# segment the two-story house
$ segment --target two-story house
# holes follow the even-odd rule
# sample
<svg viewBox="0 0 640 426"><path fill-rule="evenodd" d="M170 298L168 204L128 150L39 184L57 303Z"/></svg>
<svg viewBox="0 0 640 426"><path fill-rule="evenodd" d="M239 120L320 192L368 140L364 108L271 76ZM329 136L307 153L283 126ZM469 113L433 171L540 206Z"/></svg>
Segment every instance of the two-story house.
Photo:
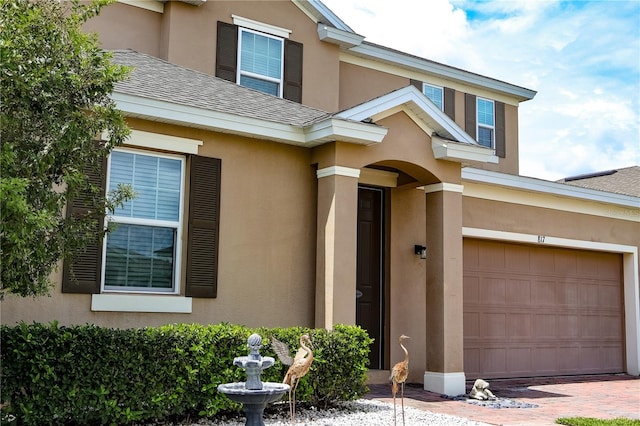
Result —
<svg viewBox="0 0 640 426"><path fill-rule="evenodd" d="M3 323L58 320L62 324L90 323L123 328L182 322L215 323L224 321L252 326L302 326L328 328L340 323L361 325L375 338L371 353L371 381L387 381L389 367L402 357L396 338L402 334L412 336L409 382L422 382L427 390L453 395L465 393L465 379L624 372L639 375L640 307L638 249L640 242L639 197L518 176L518 107L536 96L532 90L368 42L317 0L267 1L121 1L105 8L85 29L97 32L104 49L113 50L115 62L133 67L130 79L117 85L113 97L133 131L127 143L113 152L105 165L105 190L122 182L132 184L139 196L108 219L119 224L100 246L92 247L74 264L75 281L61 267L50 298L30 299L8 298L2 302Z"/></svg>

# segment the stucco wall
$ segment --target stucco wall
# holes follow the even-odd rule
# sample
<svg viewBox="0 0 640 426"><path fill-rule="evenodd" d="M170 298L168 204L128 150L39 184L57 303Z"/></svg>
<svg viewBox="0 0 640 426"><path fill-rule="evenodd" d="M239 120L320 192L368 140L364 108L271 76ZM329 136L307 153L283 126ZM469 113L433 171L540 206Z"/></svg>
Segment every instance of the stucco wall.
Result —
<svg viewBox="0 0 640 426"><path fill-rule="evenodd" d="M51 297L21 299L9 296L2 303L2 323L58 321L62 324L76 324L93 323L106 326L125 327L181 322L215 323L223 321L251 326L314 326L316 187L315 169L310 165L308 150L281 144L260 142L250 139L196 130L183 131L171 126L144 123L133 120L133 128L203 140L199 154L222 159L218 287L217 299L193 299L193 314L90 312L91 295L62 294L60 290L60 272L53 275L57 285L51 292Z"/></svg>
<svg viewBox="0 0 640 426"><path fill-rule="evenodd" d="M104 8L100 15L87 23L84 28L98 33L101 44L105 49L122 49L129 48L156 56L174 63L215 76L217 20L233 24L232 14L270 25L290 30L289 39L303 44L303 104L332 112L338 110L338 87L339 75L338 46L319 41L317 30L317 25L293 3L288 1L217 1L205 3L197 7L181 2L165 2L163 14L124 4L113 4Z"/></svg>
<svg viewBox="0 0 640 426"><path fill-rule="evenodd" d="M83 25L83 29L88 32L94 32L98 34L101 47L108 50L119 49L132 49L139 52L161 57L160 38L163 17L161 13L156 12L120 3L114 3L102 9L98 17L93 18Z"/></svg>
<svg viewBox="0 0 640 426"><path fill-rule="evenodd" d="M426 222L425 213L426 200L424 191L417 189L399 189L391 189L391 222L389 303L390 315L390 334L389 338L390 356L389 363L390 367L405 357L398 343L398 337L403 334L413 337L404 343L410 352L409 375L408 382L421 382L426 368L426 317L424 308L426 301L426 269L429 261L414 254L414 244L425 245Z"/></svg>

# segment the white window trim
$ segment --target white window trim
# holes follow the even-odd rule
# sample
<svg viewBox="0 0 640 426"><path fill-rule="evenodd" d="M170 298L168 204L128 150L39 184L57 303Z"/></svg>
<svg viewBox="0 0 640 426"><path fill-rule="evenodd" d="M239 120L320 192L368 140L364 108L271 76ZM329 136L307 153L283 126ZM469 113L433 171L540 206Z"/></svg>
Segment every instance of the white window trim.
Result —
<svg viewBox="0 0 640 426"><path fill-rule="evenodd" d="M192 313L192 298L188 297L151 295L141 294L93 294L91 302L91 311L98 312L133 312L156 313Z"/></svg>
<svg viewBox="0 0 640 426"><path fill-rule="evenodd" d="M129 136L124 142L124 144L137 147L174 152L189 154L198 154L199 147L203 145L203 141L201 140L187 138L132 129ZM110 136L108 132L102 132L102 140L109 140Z"/></svg>
<svg viewBox="0 0 640 426"><path fill-rule="evenodd" d="M264 23L236 15L232 15L233 21L234 24L243 27L255 30L262 33L272 34L273 35L282 38L288 38L292 32L292 30Z"/></svg>
<svg viewBox="0 0 640 426"><path fill-rule="evenodd" d="M476 97L476 129L477 141L479 142L480 137L479 136L479 128L492 129L492 135L491 146L488 148L495 149L495 136L496 130L495 123L496 119L495 108L495 102L490 99L480 97ZM478 105L481 100L491 103L493 111L493 126L489 126L484 124L480 124L479 115L479 109Z"/></svg>
<svg viewBox="0 0 640 426"><path fill-rule="evenodd" d="M284 40L280 37L275 36L250 29L241 27L239 27L238 30L237 68L237 74L236 78L237 84L240 84L240 80L242 75L262 80L277 83L278 85L278 92L277 96L281 98L283 97L284 76ZM280 62L280 78L278 79L264 75L241 70L242 38L242 33L244 32L253 33L265 37L277 40L282 43Z"/></svg>
<svg viewBox="0 0 640 426"><path fill-rule="evenodd" d="M440 90L441 95L440 100L440 104L443 106L440 108L443 112L445 107L444 102L444 87L439 86L423 82L423 89L422 91L425 96L431 100L424 92L425 87L430 87L435 88Z"/></svg>
<svg viewBox="0 0 640 426"><path fill-rule="evenodd" d="M135 287L118 289L109 288L105 288L107 238L103 239L102 253L101 280L101 293L135 293L167 295L175 295L180 294L181 272L183 230L184 224L184 220L183 216L185 193L186 160L184 156L180 155L154 152L136 149L119 147L113 151L127 152L137 154L176 159L181 161L179 212L178 221L169 221L145 219L121 217L116 221L120 223L150 225L164 227L175 227L176 231L175 251L173 277L174 277L173 288L170 290L148 290ZM110 190L109 185L111 170L111 156L109 156L107 162L106 188L107 192ZM105 219L105 228L113 219L113 215L108 215Z"/></svg>

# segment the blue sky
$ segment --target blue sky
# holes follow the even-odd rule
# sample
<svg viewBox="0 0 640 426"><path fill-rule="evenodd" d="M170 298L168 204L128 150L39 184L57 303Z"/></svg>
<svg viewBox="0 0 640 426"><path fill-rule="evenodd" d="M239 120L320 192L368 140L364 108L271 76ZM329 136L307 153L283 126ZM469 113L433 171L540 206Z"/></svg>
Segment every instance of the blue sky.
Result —
<svg viewBox="0 0 640 426"><path fill-rule="evenodd" d="M496 0L475 1L466 0L321 0L340 18L356 32L364 36L366 40L538 91L534 99L521 104L519 116L520 158L520 174L548 180L554 180L579 174L640 165L640 0L624 1Z"/></svg>

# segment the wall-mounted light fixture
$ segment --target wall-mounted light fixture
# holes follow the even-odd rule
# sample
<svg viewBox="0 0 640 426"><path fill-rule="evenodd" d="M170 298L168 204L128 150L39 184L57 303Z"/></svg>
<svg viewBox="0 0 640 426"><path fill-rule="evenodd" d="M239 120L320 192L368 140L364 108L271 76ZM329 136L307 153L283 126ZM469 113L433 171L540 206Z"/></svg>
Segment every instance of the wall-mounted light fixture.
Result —
<svg viewBox="0 0 640 426"><path fill-rule="evenodd" d="M414 248L414 252L415 254L420 256L420 259L426 259L426 247L421 245L415 245Z"/></svg>

